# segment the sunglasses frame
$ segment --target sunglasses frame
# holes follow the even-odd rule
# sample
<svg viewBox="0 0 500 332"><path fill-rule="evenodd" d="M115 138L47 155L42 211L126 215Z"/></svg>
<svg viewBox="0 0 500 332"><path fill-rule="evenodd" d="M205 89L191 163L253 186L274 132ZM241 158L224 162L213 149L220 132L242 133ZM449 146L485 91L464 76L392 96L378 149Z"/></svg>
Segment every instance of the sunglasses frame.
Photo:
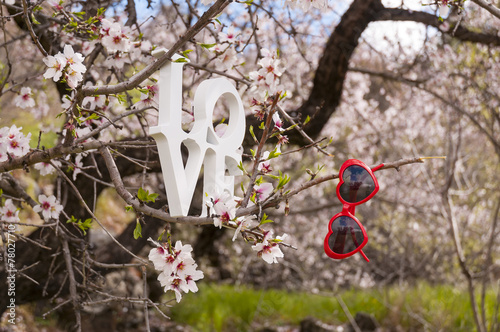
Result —
<svg viewBox="0 0 500 332"><path fill-rule="evenodd" d="M368 237L366 231L355 215L355 208L356 206L364 203L372 198L378 192L379 188L378 182L373 173L385 165L381 164L371 169L367 165L360 161L355 159L349 159L342 164L339 173L339 182L336 188L337 197L343 205L342 211L331 218L328 227L328 232L324 241L324 251L330 258L337 259L343 259L351 256L359 252L368 263L370 261L363 252L362 249L368 241ZM362 243L354 250L348 253L342 254L333 252L329 245L328 241L333 232L331 227L334 220L342 216L346 216L354 220L358 225L363 233L364 239ZM353 203L348 202L343 199L340 194L340 187L344 184L343 175L345 170L351 166L359 166L366 170L373 180L375 188L372 193L359 202Z"/></svg>

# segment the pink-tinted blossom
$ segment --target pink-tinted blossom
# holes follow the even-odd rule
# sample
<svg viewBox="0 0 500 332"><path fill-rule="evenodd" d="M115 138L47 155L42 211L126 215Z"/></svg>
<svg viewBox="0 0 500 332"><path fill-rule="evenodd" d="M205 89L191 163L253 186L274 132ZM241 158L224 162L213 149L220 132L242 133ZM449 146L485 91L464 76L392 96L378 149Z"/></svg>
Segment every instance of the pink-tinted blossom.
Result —
<svg viewBox="0 0 500 332"><path fill-rule="evenodd" d="M51 219L58 219L60 214L63 209L62 205L60 205L55 196L52 195L48 197L42 194L38 198L40 204L33 207L33 211L37 213L42 213L43 217L45 221L49 221Z"/></svg>

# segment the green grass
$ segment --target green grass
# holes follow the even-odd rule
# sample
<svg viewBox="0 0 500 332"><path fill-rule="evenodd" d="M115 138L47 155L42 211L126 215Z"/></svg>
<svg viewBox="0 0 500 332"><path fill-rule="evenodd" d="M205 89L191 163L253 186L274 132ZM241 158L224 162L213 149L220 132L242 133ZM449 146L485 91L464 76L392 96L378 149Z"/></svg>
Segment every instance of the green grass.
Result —
<svg viewBox="0 0 500 332"><path fill-rule="evenodd" d="M185 295L180 303L173 306L169 314L174 321L191 326L196 331L252 331L264 326L299 325L300 321L309 316L314 317L326 323L337 325L347 322L347 317L335 297L330 294L320 295L301 292L289 292L282 290L258 290L243 286L217 285L201 284L198 293ZM414 329L418 330L471 331L475 329L467 293L447 285L431 286L423 283L413 287L393 287L380 290L365 290L349 289L340 294L353 316L358 312L364 312L372 314L382 326L389 327L399 326L406 330ZM496 302L492 293L487 295L487 311L491 313Z"/></svg>

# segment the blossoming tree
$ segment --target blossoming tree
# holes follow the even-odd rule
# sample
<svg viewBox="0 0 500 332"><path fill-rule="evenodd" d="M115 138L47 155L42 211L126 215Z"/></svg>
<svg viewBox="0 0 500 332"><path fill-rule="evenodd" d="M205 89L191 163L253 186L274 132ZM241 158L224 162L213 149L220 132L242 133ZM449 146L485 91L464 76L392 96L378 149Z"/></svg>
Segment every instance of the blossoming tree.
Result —
<svg viewBox="0 0 500 332"><path fill-rule="evenodd" d="M364 271L357 281L369 284L378 278L393 281L408 272L417 274L446 266L445 248L453 248L470 290L477 328L486 332L488 320L474 297L476 260L467 258L457 219L463 218L465 232L471 224L487 234L486 249L471 246L470 257L485 256L484 275L490 276L499 249L494 239L498 232L497 188L488 184L488 179L499 180L493 169L500 150L497 84L497 49L500 39L490 26L498 26L499 9L481 0L466 8L461 1L439 1L416 10L404 2L397 8L378 0L339 2L295 0L282 3L214 1L165 2L153 10L152 1L128 1L124 9L121 1L8 1L2 1L1 24L2 28L0 94L0 173L2 238L6 254L6 225L17 225L15 265L0 265L1 280L16 270L16 304L61 297L62 301L52 310L70 309L73 328L82 331L86 312L105 301L143 303L145 324L149 330L148 309L160 310L159 295L149 291L157 283L180 302L184 293L198 291L196 283L206 275L195 260L206 258L205 266L216 266L222 271L217 243L224 234L221 229L231 230L236 253L247 250L255 265L278 263L292 255L305 270L322 271L299 279L304 288L327 287L332 279L341 285L347 271ZM200 83L213 75L227 78L236 85L248 112L239 190L234 196L224 192L197 192L194 199L207 204L193 204L187 217L171 217L165 196L156 146L147 129L157 123L159 100L157 71L171 60L186 63L182 115L184 130L189 131L195 120L192 94ZM386 171L385 199L373 208L373 248L374 266L363 267L342 262L333 263L320 255L326 222L332 215L332 184L341 160L355 156L374 164L384 162L387 169L424 161L419 155L449 155L445 168L434 161L432 170L419 168L397 177ZM370 36L371 27L380 22L416 22L424 26L419 45L398 45L390 36L386 50L380 51L377 44L387 42L379 36ZM119 268L138 270L144 286L134 297L113 295L110 289L95 281ZM483 203L474 205L455 193L467 190L470 177L465 166L467 160L478 159L477 148L463 145L486 139L485 151L497 157L483 158L489 166L477 177L481 187L474 199ZM97 213L98 200L111 188L133 219L116 232ZM229 125L223 99L215 111L214 132L221 138ZM425 249L424 260L409 247L393 248L395 238L403 244L418 243ZM33 131L24 130L23 116L30 117L40 126ZM485 64L481 74L471 63L471 56ZM428 224L431 218L441 219L448 228ZM302 274L290 267L281 277ZM10 298L1 296L0 307L4 311ZM415 200L400 202L400 191ZM391 265L395 258L406 262L397 268ZM161 48L169 49L157 58L152 53ZM453 116L435 109L444 107L453 111ZM443 241L435 245L433 236L443 236ZM7 294L5 283L0 284L0 293ZM489 217L492 221L484 225L478 222ZM104 241L92 236L101 231ZM97 293L106 300L92 300ZM148 275L156 276L148 286ZM412 220L409 233L406 219ZM457 78L452 83L444 75ZM209 213L204 218L200 206ZM181 225L190 230L187 237Z"/></svg>

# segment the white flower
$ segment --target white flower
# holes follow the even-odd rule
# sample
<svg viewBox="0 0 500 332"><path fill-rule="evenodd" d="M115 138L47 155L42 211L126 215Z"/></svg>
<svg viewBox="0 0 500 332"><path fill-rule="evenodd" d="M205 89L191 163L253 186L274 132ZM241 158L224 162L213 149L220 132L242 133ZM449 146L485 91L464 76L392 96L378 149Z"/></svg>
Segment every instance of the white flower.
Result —
<svg viewBox="0 0 500 332"><path fill-rule="evenodd" d="M18 216L19 212L18 208L13 204L12 199L7 199L5 202L4 206L0 208L0 218L2 221L13 222L19 222L20 220Z"/></svg>
<svg viewBox="0 0 500 332"><path fill-rule="evenodd" d="M159 103L158 96L158 86L156 85L148 85L145 89L144 93L141 90L140 101L136 103L132 106L132 109L141 109L147 107L154 107L158 108L158 101Z"/></svg>
<svg viewBox="0 0 500 332"><path fill-rule="evenodd" d="M66 79L67 83L70 88L74 89L78 86L79 82L83 80L83 75L79 72L72 70L68 70L67 74L66 75Z"/></svg>
<svg viewBox="0 0 500 332"><path fill-rule="evenodd" d="M228 42L229 43L233 43L237 41L237 35L233 26L230 26L227 31L227 33L221 32L218 33L219 37L220 43Z"/></svg>
<svg viewBox="0 0 500 332"><path fill-rule="evenodd" d="M65 45L64 48L64 58L65 58L70 70L81 74L85 72L86 72L86 68L84 64L83 63L84 58L81 53L74 52L74 51L71 45Z"/></svg>
<svg viewBox="0 0 500 332"><path fill-rule="evenodd" d="M115 51L127 52L130 50L131 44L130 39L122 29L119 23L110 21L111 20L103 19L101 20L102 26L100 31L102 37L101 41L102 45L106 48L108 52L117 52Z"/></svg>
<svg viewBox="0 0 500 332"><path fill-rule="evenodd" d="M204 278L203 271L196 270L197 265L192 257L192 245L182 245L182 241L177 241L174 247L170 249L166 245L162 245L150 238L148 240L154 243L157 247L151 250L148 257L153 263L156 270L160 271L158 278L162 287L164 287L165 292L170 290L175 292L176 300L179 303L182 297L182 292L188 293L189 291L194 292L198 291L195 281Z"/></svg>
<svg viewBox="0 0 500 332"><path fill-rule="evenodd" d="M263 183L254 187L255 195L255 199L260 202L264 201L269 197L273 190L274 189L272 184L270 183Z"/></svg>
<svg viewBox="0 0 500 332"><path fill-rule="evenodd" d="M34 168L38 170L39 170L41 176L42 175L43 176L51 174L55 171L55 169L50 163L46 162L41 162L36 164L35 164ZM61 164L59 161L55 160L51 161L57 166L61 166Z"/></svg>
<svg viewBox="0 0 500 332"><path fill-rule="evenodd" d="M91 110L95 110L97 108L101 108L105 105L106 99L106 97L102 95L94 95L92 96L88 96L83 99L82 104L84 106Z"/></svg>
<svg viewBox="0 0 500 332"><path fill-rule="evenodd" d="M50 68L44 73L44 78L48 79L52 77L55 82L58 82L64 73L68 85L73 89L78 86L79 82L83 80L83 73L86 72L86 68L83 62L84 58L81 54L74 51L71 45L64 45L64 53L60 52L54 56L49 56L43 59L44 63Z"/></svg>
<svg viewBox="0 0 500 332"><path fill-rule="evenodd" d="M441 4L439 7L439 17L444 17L448 15L449 11L450 8L445 4Z"/></svg>
<svg viewBox="0 0 500 332"><path fill-rule="evenodd" d="M284 131L283 124L283 123L278 113L274 113L272 118L275 124L274 128L280 131L280 132Z"/></svg>
<svg viewBox="0 0 500 332"><path fill-rule="evenodd" d="M63 95L61 99L63 109L67 110L72 104L74 98L75 92L76 91L72 91L71 94L72 95Z"/></svg>
<svg viewBox="0 0 500 332"><path fill-rule="evenodd" d="M42 194L38 198L40 204L33 207L33 211L37 213L41 212L46 222L47 220L54 219L58 219L60 213L63 209L62 205L59 204L54 196L52 195L48 197Z"/></svg>
<svg viewBox="0 0 500 332"><path fill-rule="evenodd" d="M114 67L118 69L123 69L125 63L130 63L130 59L120 52L116 52L108 57L104 62L103 64L108 67Z"/></svg>
<svg viewBox="0 0 500 332"><path fill-rule="evenodd" d="M52 78L54 82L58 82L61 78L64 69L66 65L66 60L63 55L59 52L57 55L53 56L47 56L47 57L43 59L43 61L49 68L43 75L45 79L49 79Z"/></svg>
<svg viewBox="0 0 500 332"><path fill-rule="evenodd" d="M32 96L31 88L27 87L22 87L20 93L14 100L16 106L24 109L28 107L33 107L35 106L35 102Z"/></svg>
<svg viewBox="0 0 500 332"><path fill-rule="evenodd" d="M255 251L257 251L257 255L265 261L270 264L274 263L278 263L277 258L281 258L285 256L284 255L279 247L278 242L269 241L272 236L272 231L267 231L264 235L262 242L258 243L251 248ZM278 240L285 238L286 234L281 237L278 236Z"/></svg>
<svg viewBox="0 0 500 332"><path fill-rule="evenodd" d="M233 197L226 191L221 192L220 194L218 190L214 190L216 191L211 195L207 195L206 205L210 208L210 214L215 214L214 221L214 226L222 228L222 225L227 223L235 218L236 210L236 203Z"/></svg>
<svg viewBox="0 0 500 332"><path fill-rule="evenodd" d="M250 72L249 76L256 84L256 88L264 92L271 94L278 92L279 83L279 79L282 75L284 71L281 65L281 61L272 53L267 49L263 48L261 51L263 58L259 60L258 65L262 67L257 71Z"/></svg>
<svg viewBox="0 0 500 332"><path fill-rule="evenodd" d="M219 69L223 71L231 69L236 66L240 65L243 61L237 57L237 53L234 47L232 46L225 49L227 50L222 51L218 50L219 49L214 48L214 51L217 55L214 62L218 68Z"/></svg>
<svg viewBox="0 0 500 332"><path fill-rule="evenodd" d="M10 127L7 137L7 139L4 143L6 144L6 152L14 156L19 157L23 156L28 153L30 148L29 143L31 136L31 132L26 136L20 131L23 127L18 127L14 125Z"/></svg>

